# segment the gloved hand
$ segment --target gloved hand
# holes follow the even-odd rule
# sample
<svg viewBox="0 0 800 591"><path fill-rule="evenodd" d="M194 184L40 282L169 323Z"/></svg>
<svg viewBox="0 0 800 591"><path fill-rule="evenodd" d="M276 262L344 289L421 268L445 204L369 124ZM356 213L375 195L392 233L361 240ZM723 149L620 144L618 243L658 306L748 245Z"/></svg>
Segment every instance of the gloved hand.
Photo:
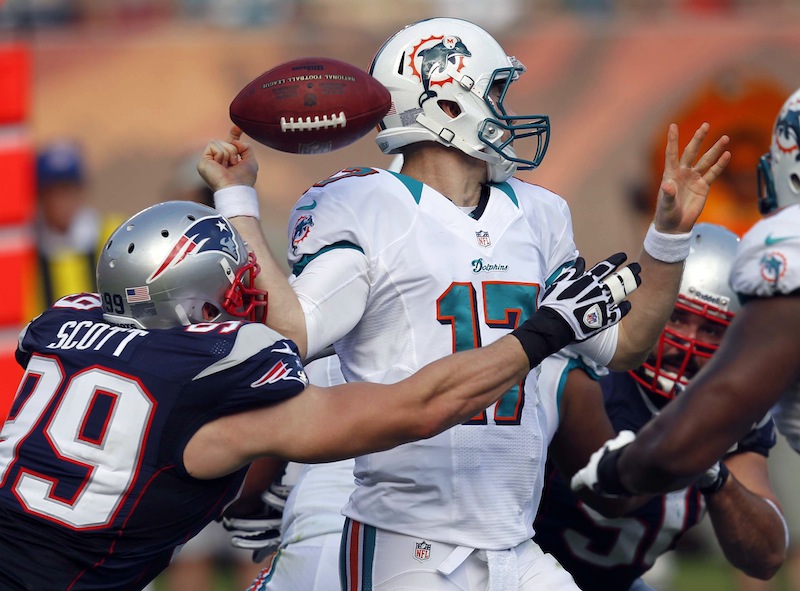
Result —
<svg viewBox="0 0 800 591"><path fill-rule="evenodd" d="M723 461L718 461L701 476L695 481L694 485L703 495L708 496L712 495L719 491L724 485L730 475L729 470Z"/></svg>
<svg viewBox="0 0 800 591"><path fill-rule="evenodd" d="M540 305L535 313L511 333L519 340L529 360L531 368L535 367L545 358L574 341L582 341L619 322L632 305L624 299L641 284L639 263L633 263L617 271L617 269L627 258L624 253L617 253L599 263L585 273L585 259L578 257L573 266L565 270L546 290Z"/></svg>
<svg viewBox="0 0 800 591"><path fill-rule="evenodd" d="M279 478L271 484L269 489L262 494L263 507L260 512L247 515L224 513L222 517L222 525L231 534L231 544L235 547L253 551L252 559L256 563L261 562L270 555L277 551L281 542L281 532L282 514L288 497L293 486L282 484Z"/></svg>
<svg viewBox="0 0 800 591"><path fill-rule="evenodd" d="M632 496L623 489L601 481L602 463L615 462L621 450L635 439L635 434L628 430L623 430L614 438L608 441L600 448L592 454L587 465L574 474L571 480L571 489L577 492L583 489L588 489L596 494L609 497Z"/></svg>
<svg viewBox="0 0 800 591"><path fill-rule="evenodd" d="M616 271L627 257L624 253L617 253L598 263L586 272L584 258L578 257L574 265L563 272L545 291L540 307L547 307L557 312L568 324L574 335L574 340L581 341L618 322L631 309L631 304L625 300L641 283L639 275L641 269L639 264L635 263Z"/></svg>

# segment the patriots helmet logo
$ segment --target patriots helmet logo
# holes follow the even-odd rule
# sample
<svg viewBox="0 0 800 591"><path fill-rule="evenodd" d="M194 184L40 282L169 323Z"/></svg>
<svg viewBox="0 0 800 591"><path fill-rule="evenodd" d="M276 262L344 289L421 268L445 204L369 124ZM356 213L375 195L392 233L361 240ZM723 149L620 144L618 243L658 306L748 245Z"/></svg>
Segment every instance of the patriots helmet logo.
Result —
<svg viewBox="0 0 800 591"><path fill-rule="evenodd" d="M419 98L420 107L428 99L438 96L436 92L431 90L431 86L441 86L454 80L449 72L452 66L458 72L464 67L463 59L473 56L470 51L459 37L450 35L440 35L421 40L413 49L409 56L411 72L422 81L424 91Z"/></svg>
<svg viewBox="0 0 800 591"><path fill-rule="evenodd" d="M150 283L156 280L166 271L179 265L187 258L207 253L222 254L232 259L238 265L243 259L244 253L241 253L233 232L228 222L220 216L209 216L196 221L184 231L172 249L151 275L147 278L146 282Z"/></svg>

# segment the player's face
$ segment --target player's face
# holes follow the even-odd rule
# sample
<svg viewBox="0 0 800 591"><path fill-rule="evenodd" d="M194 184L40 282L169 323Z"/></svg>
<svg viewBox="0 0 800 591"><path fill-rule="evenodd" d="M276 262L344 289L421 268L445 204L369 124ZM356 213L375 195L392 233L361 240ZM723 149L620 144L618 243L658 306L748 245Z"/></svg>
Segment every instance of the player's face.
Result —
<svg viewBox="0 0 800 591"><path fill-rule="evenodd" d="M663 339L662 362L662 368L672 372L678 372L685 362L684 376L689 380L706 364L720 343L727 327L723 324L710 318L706 318L681 307L676 307L667 323L665 332L667 338ZM686 357L688 351L692 352L691 358L687 362Z"/></svg>
<svg viewBox="0 0 800 591"><path fill-rule="evenodd" d="M504 86L504 82L498 82L493 84L488 93L488 97L495 107L499 107L498 106ZM506 114L513 117L517 113L507 105L507 96L503 103ZM506 141L510 136L510 132L505 130L502 137L502 141Z"/></svg>

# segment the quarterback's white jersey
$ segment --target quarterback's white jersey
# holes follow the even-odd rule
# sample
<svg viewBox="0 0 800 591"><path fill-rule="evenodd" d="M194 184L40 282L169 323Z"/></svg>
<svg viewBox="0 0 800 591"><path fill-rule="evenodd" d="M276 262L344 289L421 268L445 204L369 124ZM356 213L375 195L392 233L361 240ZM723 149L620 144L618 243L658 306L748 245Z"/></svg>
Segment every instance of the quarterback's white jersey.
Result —
<svg viewBox="0 0 800 591"><path fill-rule="evenodd" d="M344 520L341 510L355 486L353 474L354 460L348 459L335 462L315 464L304 464L297 481L294 485L284 508L281 529L282 546L326 534L341 534ZM305 366L309 383L320 386L332 386L344 383L337 355L331 355L314 361Z"/></svg>
<svg viewBox="0 0 800 591"><path fill-rule="evenodd" d="M768 297L793 293L800 289L800 203L784 208L760 220L746 233L739 244L731 275L730 283L733 290L742 297ZM800 383L785 394L773 410L773 417L777 427L796 451L800 452Z"/></svg>
<svg viewBox="0 0 800 591"><path fill-rule="evenodd" d="M317 256L333 249L355 249L364 253L368 266L369 293L362 317L353 330L334 343L347 381L397 382L431 362L453 352L490 344L534 312L544 284L577 256L567 202L547 190L513 179L492 188L471 217L432 188L406 176L370 168L351 168L315 185L300 199L292 213L289 255L295 276L310 268ZM435 437L356 459L355 477L358 485L343 513L360 522L399 533L473 548L494 549L510 548L531 537L535 512L534 483L540 483L549 431L537 399L534 373L527 379L524 397L516 387L486 412Z"/></svg>

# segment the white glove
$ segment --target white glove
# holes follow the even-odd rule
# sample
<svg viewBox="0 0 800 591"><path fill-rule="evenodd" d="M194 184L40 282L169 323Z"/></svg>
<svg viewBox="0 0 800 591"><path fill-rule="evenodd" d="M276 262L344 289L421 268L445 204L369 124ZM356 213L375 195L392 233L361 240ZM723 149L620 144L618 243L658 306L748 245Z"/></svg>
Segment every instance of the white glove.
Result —
<svg viewBox="0 0 800 591"><path fill-rule="evenodd" d="M283 484L279 476L262 495L264 506L262 511L256 514L243 516L222 516L222 526L230 533L232 546L253 551L252 559L254 563L259 563L279 549L281 541L281 533L282 515L288 496L292 489L292 485Z"/></svg>
<svg viewBox="0 0 800 591"><path fill-rule="evenodd" d="M628 430L624 430L619 432L615 438L609 440L599 449L592 454L587 465L574 474L571 480L571 489L577 492L583 489L588 489L593 492L600 495L610 497L623 496L623 495L606 491L599 481L598 470L601 460L611 453L621 449L633 442L636 436L634 432Z"/></svg>
<svg viewBox="0 0 800 591"><path fill-rule="evenodd" d="M639 263L632 263L616 272L616 270L628 257L623 253L617 253L600 262L584 273L585 261L581 256L577 258L574 265L565 270L545 291L540 307L546 307L555 311L566 321L573 333L575 341L583 341L604 329L617 323L631 309L631 304L624 300L642 283L639 274L641 269Z"/></svg>
<svg viewBox="0 0 800 591"><path fill-rule="evenodd" d="M618 271L614 272L627 258L624 253L616 253L585 272L585 259L578 257L573 266L565 270L548 288L537 311L510 334L519 340L532 368L540 364L543 359L575 341L582 341L615 324L630 310L631 304L624 299L641 284L639 263L633 263Z"/></svg>

